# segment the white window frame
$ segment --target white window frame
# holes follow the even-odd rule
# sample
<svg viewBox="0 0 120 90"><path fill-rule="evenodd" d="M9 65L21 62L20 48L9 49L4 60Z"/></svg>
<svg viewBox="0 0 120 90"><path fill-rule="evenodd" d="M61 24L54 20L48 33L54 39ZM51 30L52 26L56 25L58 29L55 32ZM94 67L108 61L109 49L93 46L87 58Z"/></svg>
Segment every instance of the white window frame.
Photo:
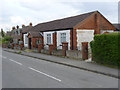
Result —
<svg viewBox="0 0 120 90"><path fill-rule="evenodd" d="M47 34L47 44L51 44L51 34Z"/></svg>
<svg viewBox="0 0 120 90"><path fill-rule="evenodd" d="M25 37L25 44L28 44L28 38L26 34Z"/></svg>
<svg viewBox="0 0 120 90"><path fill-rule="evenodd" d="M61 38L60 36L61 40L61 44L63 42L66 42L66 33L60 33Z"/></svg>

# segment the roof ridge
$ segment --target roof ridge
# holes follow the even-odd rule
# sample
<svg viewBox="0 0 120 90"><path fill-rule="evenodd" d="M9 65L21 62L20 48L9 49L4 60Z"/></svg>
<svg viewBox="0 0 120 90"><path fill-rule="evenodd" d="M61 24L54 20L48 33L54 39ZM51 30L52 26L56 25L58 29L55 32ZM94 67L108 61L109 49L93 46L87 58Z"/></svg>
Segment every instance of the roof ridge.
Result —
<svg viewBox="0 0 120 90"><path fill-rule="evenodd" d="M77 15L66 17L65 18L57 19L45 22L37 24L37 25L44 24L51 22L62 20L72 18L79 16L86 15L86 14L90 14L91 12L91 14L95 12L97 12L97 10L95 11L89 12Z"/></svg>
<svg viewBox="0 0 120 90"><path fill-rule="evenodd" d="M97 11L91 11L93 12L89 12L78 15L65 18L59 19L54 20L42 23L40 23L34 26L30 31L33 31L31 30L36 31L50 31L55 30L59 30L63 29L61 30L66 29L72 29L77 23L82 21L91 15L96 12L99 12Z"/></svg>

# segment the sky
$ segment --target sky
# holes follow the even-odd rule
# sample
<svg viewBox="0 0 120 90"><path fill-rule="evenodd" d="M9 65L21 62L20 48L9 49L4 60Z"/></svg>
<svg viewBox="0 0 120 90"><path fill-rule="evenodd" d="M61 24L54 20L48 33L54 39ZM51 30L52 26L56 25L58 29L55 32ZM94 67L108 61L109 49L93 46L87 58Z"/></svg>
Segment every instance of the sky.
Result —
<svg viewBox="0 0 120 90"><path fill-rule="evenodd" d="M24 24L25 25L29 25L30 22L34 23L33 24L33 26L39 23L45 22L57 19L59 19L72 16L78 15L89 12L98 10L101 13L112 23L117 23L118 21L118 0L0 0L0 28L3 28L4 32L9 31L11 30L13 26L15 26L19 25L20 27Z"/></svg>

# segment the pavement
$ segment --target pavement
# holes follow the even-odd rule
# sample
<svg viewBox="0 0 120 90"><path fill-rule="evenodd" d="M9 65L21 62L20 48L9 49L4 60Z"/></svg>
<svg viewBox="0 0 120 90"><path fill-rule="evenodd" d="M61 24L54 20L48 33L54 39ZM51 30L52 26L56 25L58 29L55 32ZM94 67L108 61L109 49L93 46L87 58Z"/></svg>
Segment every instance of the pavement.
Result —
<svg viewBox="0 0 120 90"><path fill-rule="evenodd" d="M71 67L64 65L58 64L40 59L35 58L22 55L4 51L2 51L2 55L0 52L0 56L2 59L2 88L118 88L118 79L116 78L92 72L76 68ZM56 59L59 60L61 59L57 59L57 56Z"/></svg>
<svg viewBox="0 0 120 90"><path fill-rule="evenodd" d="M43 54L40 53L28 52L21 51L21 55L23 55L35 58L42 60L43 60L55 63L64 65L80 69L90 71L96 73L105 75L117 78L120 78L119 74L119 70L117 69L112 68L96 64L97 63L92 62L88 62L76 60L67 58L64 58L56 56ZM9 49L3 48L4 51L13 52L13 53L16 52L20 52L18 50L14 49Z"/></svg>

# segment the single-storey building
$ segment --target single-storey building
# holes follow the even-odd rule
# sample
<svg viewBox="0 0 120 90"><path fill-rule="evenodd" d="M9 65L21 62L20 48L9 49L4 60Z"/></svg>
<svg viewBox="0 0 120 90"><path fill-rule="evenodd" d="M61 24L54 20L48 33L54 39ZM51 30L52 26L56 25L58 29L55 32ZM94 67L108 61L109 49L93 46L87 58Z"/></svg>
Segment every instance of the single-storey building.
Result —
<svg viewBox="0 0 120 90"><path fill-rule="evenodd" d="M68 50L81 50L81 43L84 42L88 42L92 41L95 34L102 34L106 32L112 32L117 29L101 14L101 13L97 11L93 11L95 12L91 12L75 16L65 18L52 21L38 24L29 30L28 35L28 44L25 44L30 48L35 44L36 40L40 43L42 43L45 49L47 49L50 47L47 45L52 44L53 44L54 48L58 49L62 49L62 42L68 42Z"/></svg>

